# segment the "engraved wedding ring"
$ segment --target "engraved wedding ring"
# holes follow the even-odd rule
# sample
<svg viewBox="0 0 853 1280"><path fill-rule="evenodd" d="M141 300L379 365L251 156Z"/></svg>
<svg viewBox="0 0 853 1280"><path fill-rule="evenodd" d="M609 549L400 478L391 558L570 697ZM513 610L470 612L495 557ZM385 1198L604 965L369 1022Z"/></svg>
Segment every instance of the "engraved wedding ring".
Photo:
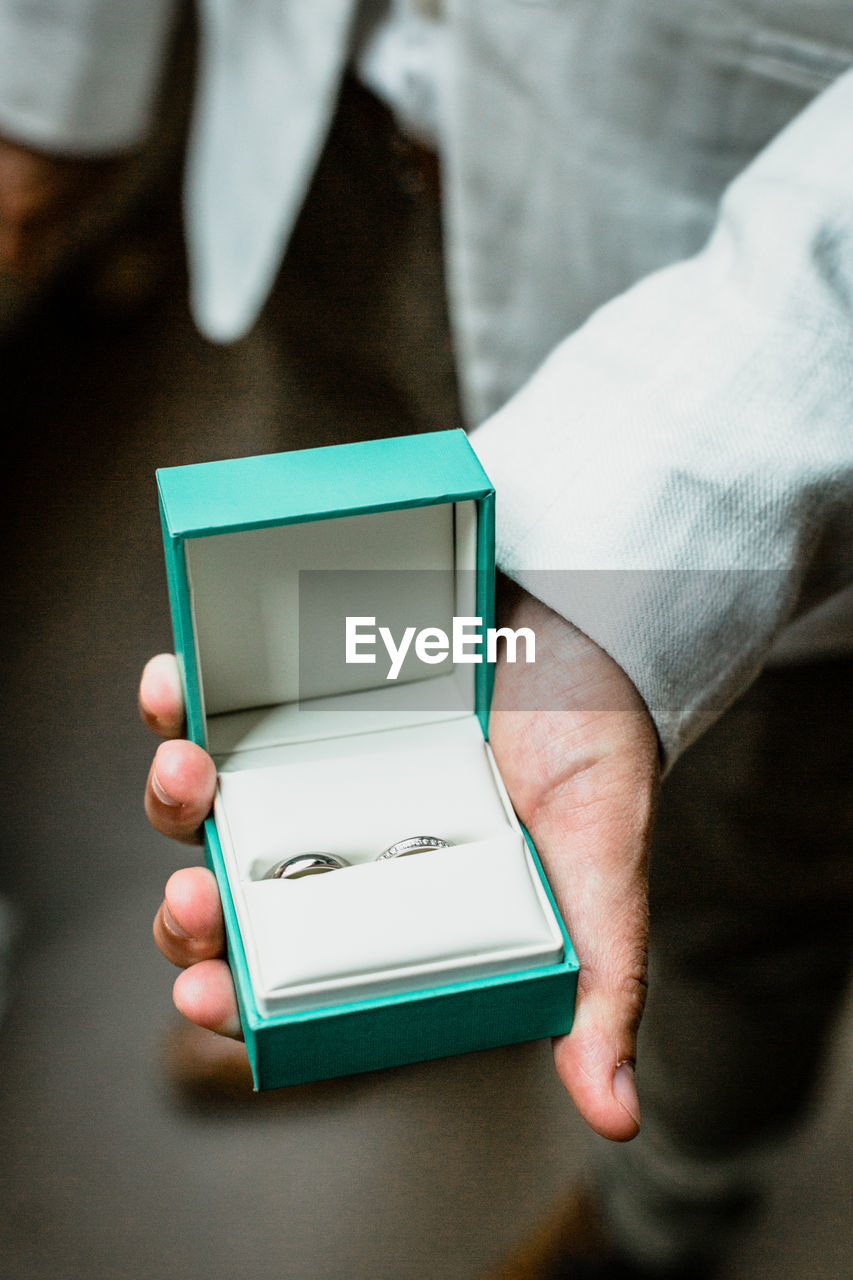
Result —
<svg viewBox="0 0 853 1280"><path fill-rule="evenodd" d="M377 861L387 860L399 857L407 856L431 850L450 848L451 843L443 839L431 836L412 836L394 843L378 856Z"/></svg>
<svg viewBox="0 0 853 1280"><path fill-rule="evenodd" d="M264 875L262 879L295 879L327 872L347 867L351 864L340 856L318 851L311 851L295 855L278 862Z"/></svg>

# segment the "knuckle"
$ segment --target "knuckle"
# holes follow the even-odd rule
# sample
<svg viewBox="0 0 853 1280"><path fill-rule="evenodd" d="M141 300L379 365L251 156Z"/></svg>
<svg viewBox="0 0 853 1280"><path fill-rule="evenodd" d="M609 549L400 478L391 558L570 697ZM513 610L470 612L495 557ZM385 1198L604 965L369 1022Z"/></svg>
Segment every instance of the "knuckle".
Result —
<svg viewBox="0 0 853 1280"><path fill-rule="evenodd" d="M645 1007L648 990L648 970L645 933L640 931L632 948L627 954L623 951L618 957L611 955L609 959L601 958L598 963L582 966L579 976L578 999L591 998L598 1003L602 1002L609 1007L615 1020L634 1033L638 1028Z"/></svg>
<svg viewBox="0 0 853 1280"><path fill-rule="evenodd" d="M622 975L615 985L614 995L625 1012L631 1025L635 1028L639 1025L645 1005L648 991L648 984L647 971L644 967Z"/></svg>

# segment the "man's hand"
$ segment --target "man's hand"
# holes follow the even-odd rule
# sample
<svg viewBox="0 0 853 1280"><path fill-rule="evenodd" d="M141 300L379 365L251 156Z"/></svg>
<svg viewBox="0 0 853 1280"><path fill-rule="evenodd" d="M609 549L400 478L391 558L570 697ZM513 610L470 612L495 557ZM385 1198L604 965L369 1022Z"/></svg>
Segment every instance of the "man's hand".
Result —
<svg viewBox="0 0 853 1280"><path fill-rule="evenodd" d="M537 637L537 662L531 666L498 664L489 735L497 761L518 814L530 831L581 962L575 1020L571 1034L554 1041L557 1071L584 1118L598 1133L618 1141L633 1138L639 1127L639 1109L633 1081L633 1059L645 992L647 907L646 882L648 847L658 774L658 752L654 726L634 686L619 666L585 636L539 602L520 592L505 623L532 627ZM236 1001L224 954L223 920L215 882L210 872L197 866L172 875L153 928L160 951L184 970L174 985L175 1004L191 1021L226 1035L240 1035ZM160 745L149 776L145 807L155 828L176 839L193 840L212 802L216 777L213 764L199 747L173 739ZM176 739L183 715L175 659L163 654L147 664L140 687L140 706L145 723L163 737Z"/></svg>
<svg viewBox="0 0 853 1280"><path fill-rule="evenodd" d="M33 149L0 136L0 270L30 282L44 281L48 278L90 207L96 202L120 162L115 160L64 157Z"/></svg>
<svg viewBox="0 0 853 1280"><path fill-rule="evenodd" d="M630 1140L639 1129L640 1114L633 1078L636 1037L645 999L647 920L647 861L659 772L657 734L642 699L623 670L586 636L528 594L519 592L501 624L531 628L536 636L536 663L529 666L498 664L490 723L490 743L514 806L533 839L580 962L576 1012L571 1034L554 1040L556 1070L585 1120L596 1132L615 1140Z"/></svg>

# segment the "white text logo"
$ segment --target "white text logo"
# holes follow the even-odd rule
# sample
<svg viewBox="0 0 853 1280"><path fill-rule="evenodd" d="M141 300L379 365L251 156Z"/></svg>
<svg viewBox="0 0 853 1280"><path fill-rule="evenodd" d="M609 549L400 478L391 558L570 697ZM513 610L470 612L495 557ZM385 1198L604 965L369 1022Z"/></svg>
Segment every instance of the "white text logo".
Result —
<svg viewBox="0 0 853 1280"><path fill-rule="evenodd" d="M484 633L480 617L453 617L450 636L443 628L429 627L418 630L412 626L405 628L398 644L389 627L377 626L374 616L347 616L345 633L345 659L347 663L376 664L377 638L381 639L390 661L387 679L396 680L412 647L418 660L427 664L439 664L449 657L454 664L475 664L496 662L499 639L505 641L507 662L517 662L519 639L524 641L524 662L535 662L535 635L531 628L487 628Z"/></svg>

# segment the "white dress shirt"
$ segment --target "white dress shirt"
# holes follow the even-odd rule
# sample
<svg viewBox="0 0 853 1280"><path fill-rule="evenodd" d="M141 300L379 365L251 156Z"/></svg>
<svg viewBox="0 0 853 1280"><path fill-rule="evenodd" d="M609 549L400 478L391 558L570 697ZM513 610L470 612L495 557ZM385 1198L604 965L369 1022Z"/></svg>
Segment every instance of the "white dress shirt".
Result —
<svg viewBox="0 0 853 1280"><path fill-rule="evenodd" d="M449 55L448 43L450 36L440 0L392 0L376 5L362 6L366 29L358 35L354 50L353 61L358 78L391 109L401 130L420 143L438 149L443 126L442 119L443 86Z"/></svg>
<svg viewBox="0 0 853 1280"><path fill-rule="evenodd" d="M647 701L669 761L711 723L775 652L803 658L850 650L853 634L850 555L853 525L853 72L849 1L617 0L445 0L440 118L448 286L463 398L475 445L497 487L500 561L505 568L591 635L621 663ZM199 0L201 39L197 98L188 155L186 208L192 304L200 329L215 340L233 340L253 323L271 287L324 140L353 40L354 0ZM38 6L0 0L0 129L45 146L91 152L128 145L143 133L172 9L169 0L42 0Z"/></svg>

